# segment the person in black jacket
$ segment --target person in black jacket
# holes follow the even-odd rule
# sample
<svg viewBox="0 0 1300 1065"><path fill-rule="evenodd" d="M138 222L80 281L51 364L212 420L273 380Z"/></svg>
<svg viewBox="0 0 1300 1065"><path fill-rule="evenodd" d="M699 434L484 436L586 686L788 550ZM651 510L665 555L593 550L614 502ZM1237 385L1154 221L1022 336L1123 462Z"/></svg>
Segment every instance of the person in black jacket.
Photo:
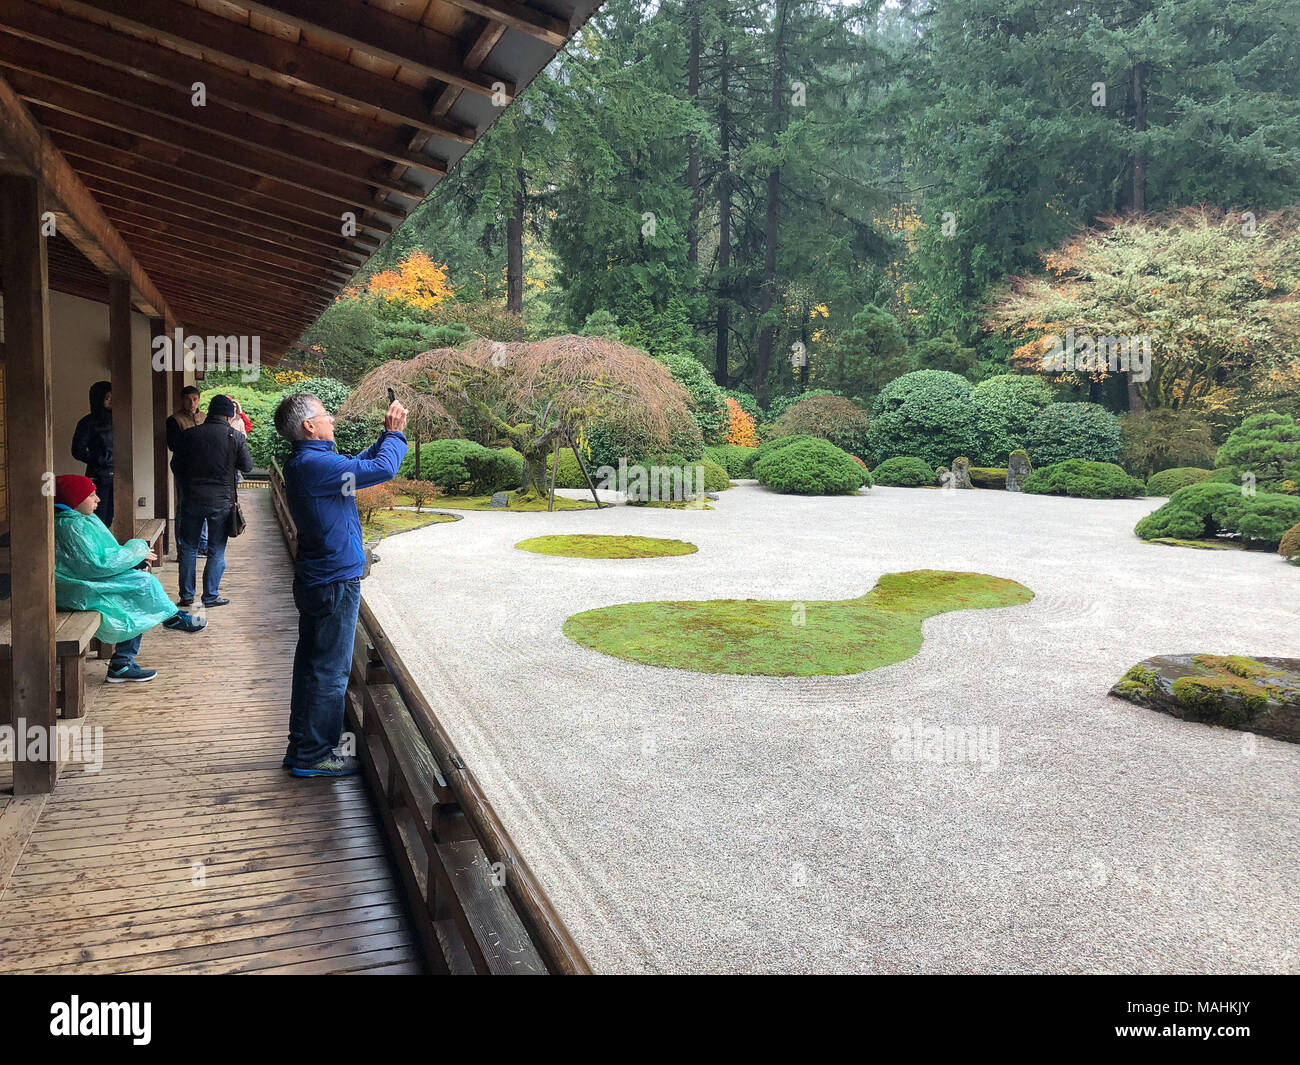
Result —
<svg viewBox="0 0 1300 1065"><path fill-rule="evenodd" d="M224 606L230 601L219 594L220 581L225 569L225 550L235 498L235 472L251 473L253 463L244 435L233 430L234 405L228 396L218 395L210 399L206 420L200 425L179 435L173 461L173 469L181 485L181 506L176 529L179 560L179 607L191 606L194 597L199 540L203 524L207 523L208 552L204 567L202 602L205 607Z"/></svg>
<svg viewBox="0 0 1300 1065"><path fill-rule="evenodd" d="M79 421L74 432L71 450L73 458L86 464L85 475L93 480L100 501L95 513L106 526L111 526L113 518L113 433L111 383L107 381L98 381L89 388L90 413Z"/></svg>

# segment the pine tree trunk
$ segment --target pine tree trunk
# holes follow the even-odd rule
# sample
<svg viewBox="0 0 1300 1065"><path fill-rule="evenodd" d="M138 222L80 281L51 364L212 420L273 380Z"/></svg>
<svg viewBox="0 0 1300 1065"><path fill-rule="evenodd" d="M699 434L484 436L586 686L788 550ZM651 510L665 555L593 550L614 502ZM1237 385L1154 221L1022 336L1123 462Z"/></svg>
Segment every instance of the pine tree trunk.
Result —
<svg viewBox="0 0 1300 1065"><path fill-rule="evenodd" d="M523 237L525 217L525 171L519 167L516 172L517 182L514 192L513 208L507 223L507 312L522 317L523 307Z"/></svg>
<svg viewBox="0 0 1300 1065"><path fill-rule="evenodd" d="M1134 128L1136 132L1143 133L1147 130L1147 102L1145 82L1145 64L1139 63L1132 68L1132 93L1134 108ZM1145 202L1147 159L1144 149L1140 148L1133 157L1131 179L1131 209L1135 214L1145 211Z"/></svg>
<svg viewBox="0 0 1300 1065"><path fill-rule="evenodd" d="M719 220L719 241L717 275L721 279L717 293L715 349L715 383L726 388L729 381L729 355L730 307L726 290L729 285L728 277L731 265L731 225L732 203L731 144L731 120L728 105L729 77L728 43L725 35L720 43L719 137L721 156L718 186Z"/></svg>
<svg viewBox="0 0 1300 1065"><path fill-rule="evenodd" d="M765 257L760 309L761 316L766 317L774 306L778 295L776 273L777 255L780 233L780 165L774 165L769 171L766 185ZM786 95L785 74L785 40L789 0L779 0L776 15L771 102L771 141L774 149L784 128ZM768 378L776 332L776 325L768 323L762 327L758 341L755 375L755 393L761 403L765 403L768 396Z"/></svg>
<svg viewBox="0 0 1300 1065"><path fill-rule="evenodd" d="M690 213L687 236L688 242L688 262L698 265L699 238L698 223L700 212L700 157L697 139L692 136L688 156L688 173L687 178L691 196ZM698 103L700 80L700 21L699 0L688 0L690 31L688 65L688 94L693 104Z"/></svg>

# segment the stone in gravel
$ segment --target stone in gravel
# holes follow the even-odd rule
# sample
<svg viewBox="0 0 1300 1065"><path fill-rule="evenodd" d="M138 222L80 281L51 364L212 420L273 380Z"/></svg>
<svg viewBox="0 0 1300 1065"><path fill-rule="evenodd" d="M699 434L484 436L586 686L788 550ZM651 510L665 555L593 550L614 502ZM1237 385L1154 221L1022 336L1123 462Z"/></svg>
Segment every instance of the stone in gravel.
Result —
<svg viewBox="0 0 1300 1065"><path fill-rule="evenodd" d="M509 493L504 491L500 491L493 494L489 503L489 508L505 508L509 506Z"/></svg>
<svg viewBox="0 0 1300 1065"><path fill-rule="evenodd" d="M1022 450L1016 450L1010 454L1007 471L1006 486L1008 491L1017 492L1021 491L1023 483L1032 471L1031 465L1027 454Z"/></svg>
<svg viewBox="0 0 1300 1065"><path fill-rule="evenodd" d="M1214 724L1300 743L1300 659L1192 654L1154 656L1131 668L1108 694L1184 719Z"/></svg>
<svg viewBox="0 0 1300 1065"><path fill-rule="evenodd" d="M955 459L951 471L950 487L958 489L972 489L972 485L969 472L969 459L962 457Z"/></svg>

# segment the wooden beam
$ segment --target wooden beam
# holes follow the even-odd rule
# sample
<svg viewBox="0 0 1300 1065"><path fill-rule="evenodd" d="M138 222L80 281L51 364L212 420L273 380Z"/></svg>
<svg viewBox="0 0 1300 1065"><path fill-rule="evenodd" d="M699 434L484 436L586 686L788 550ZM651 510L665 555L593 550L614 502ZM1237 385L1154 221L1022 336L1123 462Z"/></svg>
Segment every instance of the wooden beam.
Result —
<svg viewBox="0 0 1300 1065"><path fill-rule="evenodd" d="M169 457L166 442L166 422L170 415L169 400L169 386L176 373L170 369L157 370L151 366L151 383L153 446L154 499L153 516L164 520L164 530L162 542L159 550L160 556L168 553L170 541L169 528L171 487L170 482ZM151 351L153 341L166 335L166 325L159 318L151 318L150 323Z"/></svg>
<svg viewBox="0 0 1300 1065"><path fill-rule="evenodd" d="M41 232L41 219L46 207L43 188L34 176L0 174L0 274L4 292L5 420L7 439L10 536L23 561L11 570L11 672L9 700L12 724L53 730L56 722L54 556L52 389L46 244ZM13 788L16 796L52 791L57 777L57 752L41 761L16 760L13 766ZM0 111L0 126L10 126Z"/></svg>
<svg viewBox="0 0 1300 1065"><path fill-rule="evenodd" d="M210 98L204 106L194 106L188 85L185 90L152 82L31 40L0 33L0 64L55 85L102 97L111 102L164 119L170 129L185 127L231 139L226 152L238 152L241 146L250 146L283 156L300 166L309 165L332 173L353 176L364 175L386 156L376 156L227 106L218 98ZM446 168L430 157L407 152L408 165L417 166L439 177L445 176ZM404 182L387 184L388 191L420 198L424 188ZM38 88L15 85L22 92L40 96ZM66 94L56 94L52 99L66 99Z"/></svg>
<svg viewBox="0 0 1300 1065"><path fill-rule="evenodd" d="M540 40L558 49L566 44L570 33L570 27L565 21L515 0L446 0L452 5Z"/></svg>
<svg viewBox="0 0 1300 1065"><path fill-rule="evenodd" d="M281 200L268 185L232 168L215 167L211 177L188 168L183 153L175 152L170 159L149 158L141 153L144 142L57 112L49 112L47 127L60 151L82 171L101 174L123 184L155 190L160 185L169 188L175 196L183 191L229 208L260 226L291 233L297 230L341 237L342 217L337 204L305 195ZM393 231L393 227L366 211L357 215L358 237L347 239L363 253L373 253ZM93 139L100 132L112 135L116 143L111 144ZM139 186L138 180L148 181L149 185Z"/></svg>
<svg viewBox="0 0 1300 1065"><path fill-rule="evenodd" d="M173 220L183 224L195 222L220 228L225 234L238 233L249 239L302 254L327 255L331 261L351 264L354 268L362 265L367 257L362 251L344 245L342 236L337 244L330 244L310 234L260 226L220 204L210 207L202 204L201 198L185 189L172 188L137 177L132 185L109 177L100 177L84 167L78 167L83 181L100 202L155 215L161 220ZM145 190L144 185L161 190L157 193Z"/></svg>
<svg viewBox="0 0 1300 1065"><path fill-rule="evenodd" d="M388 121L437 131L426 106L423 91L361 68L302 45L291 43L197 8L176 3L172 0L62 0L60 7L91 20L97 15L111 15L117 22L163 41L230 59L265 74L286 77L369 112L373 110Z"/></svg>
<svg viewBox="0 0 1300 1065"><path fill-rule="evenodd" d="M133 538L136 506L134 472L133 389L134 372L131 343L131 296L129 282L122 278L112 276L109 280L109 365L112 390L113 456L113 507L112 531L121 544Z"/></svg>
<svg viewBox="0 0 1300 1065"><path fill-rule="evenodd" d="M170 309L145 272L135 260L126 244L47 135L34 120L10 85L0 76L0 143L5 143L7 154L16 159L30 172L42 179L47 210L55 212L59 232L68 237L89 260L106 273L117 273L129 278L133 289L138 293L141 309L170 323L175 323Z"/></svg>
<svg viewBox="0 0 1300 1065"><path fill-rule="evenodd" d="M209 97L222 103L380 157L396 160L408 159L414 165L438 164L427 156L411 161L398 128L367 120L267 81L248 79L215 64L102 26L63 15L29 0L3 0L3 31L54 46L181 90L188 97L195 81L204 83ZM444 118L437 135L467 145L474 143L474 129Z"/></svg>
<svg viewBox="0 0 1300 1065"><path fill-rule="evenodd" d="M506 99L514 99L515 87L512 81L494 78L466 67L455 39L419 23L353 0L331 0L327 5L313 0L239 0L242 6L312 35L398 65L426 76L486 96L494 95L494 85L503 85Z"/></svg>
<svg viewBox="0 0 1300 1065"><path fill-rule="evenodd" d="M371 167L366 173L355 173L339 166L321 165L304 159L297 162L279 151L236 141L231 138L25 71L6 66L4 75L23 98L45 110L61 111L139 137L159 142L262 177L272 178L294 188L329 196L352 208L374 208L370 193L374 186L404 196L416 204L425 194L425 189L407 182L396 182L378 167Z"/></svg>

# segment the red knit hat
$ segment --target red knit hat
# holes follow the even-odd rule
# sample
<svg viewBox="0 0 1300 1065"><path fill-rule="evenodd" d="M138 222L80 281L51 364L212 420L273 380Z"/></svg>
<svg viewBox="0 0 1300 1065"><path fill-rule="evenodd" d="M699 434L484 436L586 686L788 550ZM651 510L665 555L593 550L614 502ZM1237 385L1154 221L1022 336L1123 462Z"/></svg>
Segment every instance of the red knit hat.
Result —
<svg viewBox="0 0 1300 1065"><path fill-rule="evenodd" d="M95 482L91 478L80 475L63 475L55 477L55 502L74 508L78 506L96 490Z"/></svg>

